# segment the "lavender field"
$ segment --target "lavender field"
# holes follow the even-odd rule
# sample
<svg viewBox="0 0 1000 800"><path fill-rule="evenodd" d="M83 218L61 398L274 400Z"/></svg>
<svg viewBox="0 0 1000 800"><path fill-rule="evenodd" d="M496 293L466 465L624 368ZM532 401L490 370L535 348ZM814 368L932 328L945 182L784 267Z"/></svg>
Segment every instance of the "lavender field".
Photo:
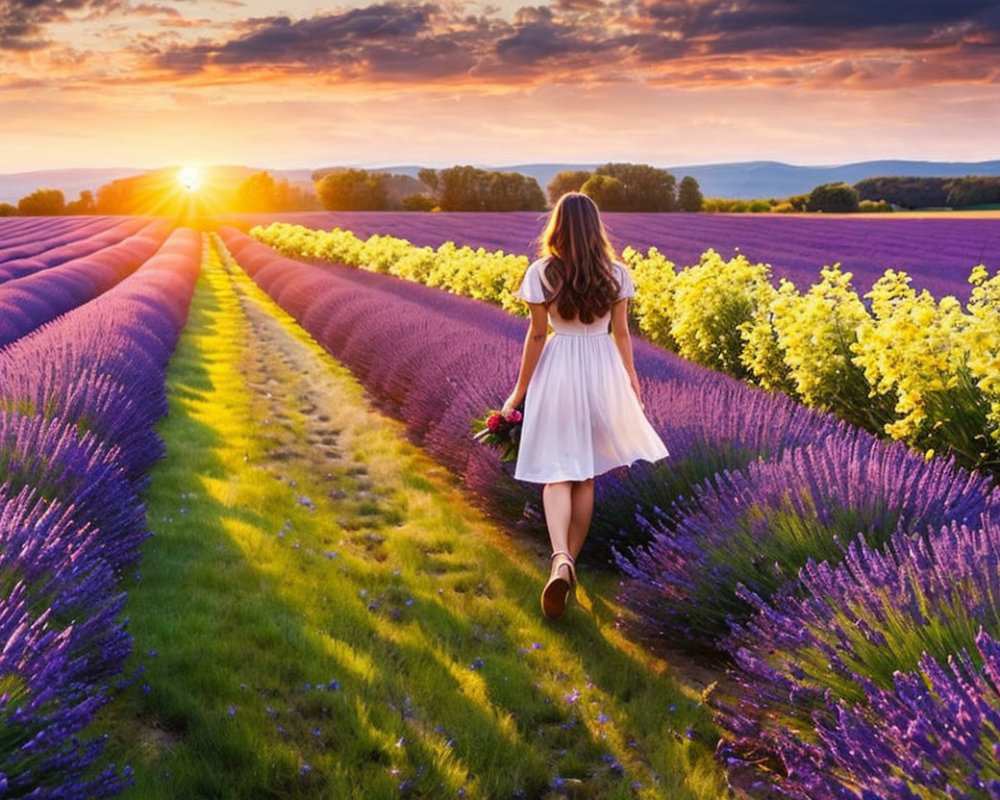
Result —
<svg viewBox="0 0 1000 800"><path fill-rule="evenodd" d="M964 301L969 297L968 274L975 265L984 264L993 271L1000 266L1000 217L914 217L903 215L848 216L720 214L618 214L606 214L607 227L617 248L629 246L643 252L654 246L678 267L697 263L702 253L711 247L728 259L738 250L751 260L771 264L775 278L785 277L804 287L816 282L821 267L838 262L853 273L858 290L864 292L887 269L904 270L913 276L915 289L927 288L935 297L952 295ZM519 254L532 254L545 217L532 212L480 213L311 212L280 215L246 215L225 220L243 229L277 220L319 229L344 228L363 238L376 234L388 234L408 239L413 245L438 247L444 241Z"/></svg>
<svg viewBox="0 0 1000 800"><path fill-rule="evenodd" d="M717 768L748 798L780 796L800 800L955 797L1000 799L1000 646L1000 493L991 477L880 437L637 340L635 350L649 417L672 451L669 461L601 475L587 567L620 576L612 628L652 654L686 653L722 678L692 704L711 716ZM0 685L12 688L0 698L0 794L39 797L95 797L119 794L131 781L131 767L101 764L101 737L77 741L125 677L131 642L123 620L122 576L138 569L149 530L142 497L152 490L148 472L166 450L153 425L166 414L165 374L209 254L219 282L247 276L362 384L375 407L404 424L409 439L457 477L470 497L510 531L537 528L538 492L514 481L496 454L471 440L470 420L502 402L515 376L525 321L494 306L381 274L287 258L228 224L204 236L161 219L105 218L0 220L0 639ZM1000 220L673 215L608 215L617 244L658 249L679 264L694 263L708 247L773 263L775 273L808 285L823 264L839 262L856 273L859 289L889 268L905 269L936 295L968 296L966 274L979 262L995 270L1000 259ZM356 214L284 216L304 225L401 236L423 246L445 241L528 254L542 222L536 215ZM706 733L691 728L687 738L704 750ZM217 361L198 380L211 385Z"/></svg>

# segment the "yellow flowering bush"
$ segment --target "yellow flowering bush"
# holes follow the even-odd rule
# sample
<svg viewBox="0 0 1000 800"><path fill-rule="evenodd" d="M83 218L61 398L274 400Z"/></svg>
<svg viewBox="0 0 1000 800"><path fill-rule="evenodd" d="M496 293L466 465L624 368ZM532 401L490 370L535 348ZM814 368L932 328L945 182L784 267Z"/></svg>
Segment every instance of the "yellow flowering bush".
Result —
<svg viewBox="0 0 1000 800"><path fill-rule="evenodd" d="M843 271L836 265L821 269L821 279L802 295L790 281L782 281L770 307L772 313L771 322L778 348L795 392L807 405L834 412L859 424L872 422L868 386L863 371L853 363L852 346L856 340L856 330L870 320L867 311L851 285L852 273ZM884 424L886 418L879 418L876 424Z"/></svg>
<svg viewBox="0 0 1000 800"><path fill-rule="evenodd" d="M780 391L801 399L797 394L774 323L774 307L782 295L790 293L797 294L794 284L782 278L778 290L772 290L770 301L759 305L750 319L742 324L740 329L743 345L740 358L751 380L769 391Z"/></svg>
<svg viewBox="0 0 1000 800"><path fill-rule="evenodd" d="M738 377L746 377L748 372L741 358L743 343L741 331L744 325L753 319L757 310L766 305L774 291L770 278L770 267L764 264L752 264L742 254L726 261L715 251L710 249L703 254L699 264L680 271L673 280L671 334L677 345L677 353L688 359Z"/></svg>
<svg viewBox="0 0 1000 800"><path fill-rule="evenodd" d="M910 285L910 278L906 273L888 270L866 296L871 300L872 318L858 330L855 361L864 370L873 392L889 394L894 398L895 419L883 428L889 436L926 448L948 446L977 463L984 454L982 440L986 418L982 394L973 383L970 373L967 329L971 320L954 297L946 296L938 302L925 290L917 294Z"/></svg>
<svg viewBox="0 0 1000 800"><path fill-rule="evenodd" d="M524 305L512 295L529 264L526 257L477 249L446 242L436 249L414 246L404 238L375 234L364 240L345 230L312 230L301 226L284 223L273 223L266 227L257 226L250 231L251 235L282 253L294 257L323 259L353 267L395 276L500 305L509 311L526 315Z"/></svg>
<svg viewBox="0 0 1000 800"><path fill-rule="evenodd" d="M633 320L645 338L657 345L676 352L678 346L671 333L674 303L674 284L676 277L674 264L668 260L655 248L650 248L645 256L629 246L622 251L623 262L629 267L636 289L636 295L631 304L630 312Z"/></svg>
<svg viewBox="0 0 1000 800"><path fill-rule="evenodd" d="M990 277L985 267L981 265L972 270L969 281L973 286L971 297L968 304L969 318L965 332L966 348L969 354L967 365L970 377L983 395L984 402L988 404L988 417L987 434L991 439L994 452L1000 445L1000 272Z"/></svg>

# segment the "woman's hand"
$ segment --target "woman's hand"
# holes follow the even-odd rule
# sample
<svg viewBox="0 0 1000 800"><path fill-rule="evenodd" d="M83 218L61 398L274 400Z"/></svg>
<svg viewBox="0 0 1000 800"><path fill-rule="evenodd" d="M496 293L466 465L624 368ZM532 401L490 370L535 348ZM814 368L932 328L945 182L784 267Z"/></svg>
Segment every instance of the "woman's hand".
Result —
<svg viewBox="0 0 1000 800"><path fill-rule="evenodd" d="M523 396L519 396L516 391L509 396L502 406L501 411L505 415L520 405L523 400Z"/></svg>

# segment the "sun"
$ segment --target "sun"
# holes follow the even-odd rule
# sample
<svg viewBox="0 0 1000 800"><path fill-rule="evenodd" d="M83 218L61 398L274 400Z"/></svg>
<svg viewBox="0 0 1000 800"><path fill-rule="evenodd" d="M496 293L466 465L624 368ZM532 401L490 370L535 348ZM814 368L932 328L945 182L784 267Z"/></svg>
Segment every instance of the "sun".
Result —
<svg viewBox="0 0 1000 800"><path fill-rule="evenodd" d="M194 167L188 166L179 170L178 177L179 183L188 191L193 191L197 189L201 182L201 177L198 170Z"/></svg>

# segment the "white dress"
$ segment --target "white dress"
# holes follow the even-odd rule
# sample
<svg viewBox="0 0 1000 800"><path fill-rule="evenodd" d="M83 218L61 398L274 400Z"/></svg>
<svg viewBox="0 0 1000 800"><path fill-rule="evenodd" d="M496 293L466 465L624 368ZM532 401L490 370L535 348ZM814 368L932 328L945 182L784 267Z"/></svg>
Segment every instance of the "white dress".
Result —
<svg viewBox="0 0 1000 800"><path fill-rule="evenodd" d="M585 480L617 467L629 465L639 460L656 461L669 455L666 446L645 417L609 329L611 312L589 324L561 318L554 304L548 307L548 319L553 332L545 344L525 395L524 416L514 478L535 483ZM533 304L545 302L540 270L548 263L544 258L531 263L515 296ZM620 288L619 299L635 296L634 284L625 266L614 264Z"/></svg>

